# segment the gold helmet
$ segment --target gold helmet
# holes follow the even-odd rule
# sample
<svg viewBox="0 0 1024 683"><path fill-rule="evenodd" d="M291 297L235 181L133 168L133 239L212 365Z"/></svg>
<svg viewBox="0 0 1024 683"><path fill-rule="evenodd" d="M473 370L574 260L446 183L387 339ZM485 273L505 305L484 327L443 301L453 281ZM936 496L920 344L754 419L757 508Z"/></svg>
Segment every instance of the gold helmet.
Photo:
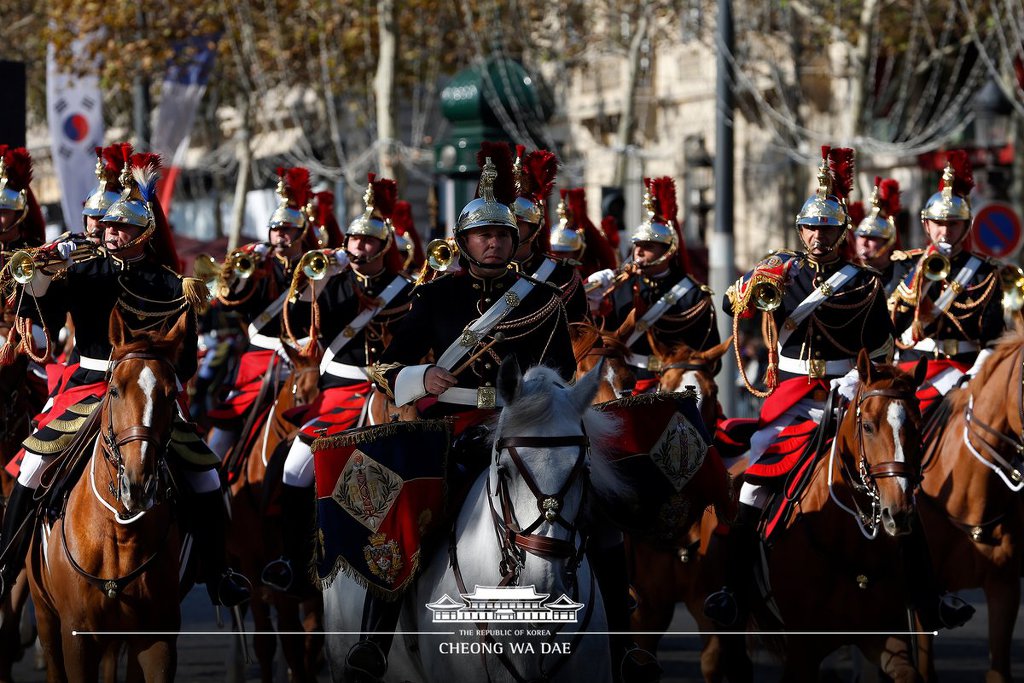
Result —
<svg viewBox="0 0 1024 683"><path fill-rule="evenodd" d="M457 239L470 230L487 226L499 226L509 228L514 234L514 241L518 247L518 226L509 204L515 200L515 193L512 172L511 151L506 143L492 143L484 140L476 158L481 168L481 176L476 197L463 208L453 232Z"/></svg>
<svg viewBox="0 0 1024 683"><path fill-rule="evenodd" d="M681 239L676 224L677 205L675 184L671 178L666 176L652 179L644 178L646 189L643 200L646 217L642 223L636 228L631 236L631 241L634 245L639 242L653 242L667 245L668 249L663 255L654 261L644 265L651 266L658 265L670 259L680 249Z"/></svg>
<svg viewBox="0 0 1024 683"><path fill-rule="evenodd" d="M391 222L391 217L397 197L397 184L394 180L383 178L377 180L375 174L369 172L367 188L363 196L365 208L363 213L350 223L345 232L346 237L358 235L374 237L386 243L392 239L393 232Z"/></svg>
<svg viewBox="0 0 1024 683"><path fill-rule="evenodd" d="M575 217L570 216L567 208L566 201L569 190L563 188L560 192L561 199L556 209L559 220L558 224L550 230L550 251L555 254L562 255L570 255L581 253L587 247L583 232L575 226Z"/></svg>
<svg viewBox="0 0 1024 683"><path fill-rule="evenodd" d="M972 217L969 195L975 184L971 167L967 152L963 150L955 150L948 153L947 160L939 186L939 191L932 195L921 212L921 220L947 221L958 220L970 221Z"/></svg>
<svg viewBox="0 0 1024 683"><path fill-rule="evenodd" d="M31 162L27 152L22 148L13 149L3 144L0 148L0 208L20 212L26 212L28 205L27 193L28 183L31 178ZM28 160L27 178L19 167L23 158Z"/></svg>
<svg viewBox="0 0 1024 683"><path fill-rule="evenodd" d="M858 236L885 240L886 246L890 246L896 242L896 229L894 216L900 211L899 184L895 179L876 176L872 197L872 208L869 214L859 222L854 234Z"/></svg>
<svg viewBox="0 0 1024 683"><path fill-rule="evenodd" d="M125 224L143 228L149 233L155 228L155 215L153 209L153 202L156 196L156 184L159 178L159 157L154 154L135 154L124 164L119 180L124 189L118 199L109 206L101 220L106 223Z"/></svg>
<svg viewBox="0 0 1024 683"><path fill-rule="evenodd" d="M822 161L818 170L819 187L815 194L806 200L796 218L796 226L848 226L849 220L847 201L852 188L854 163L854 151L849 148L832 148L828 146L822 146Z"/></svg>
<svg viewBox="0 0 1024 683"><path fill-rule="evenodd" d="M279 179L276 189L279 199L279 205L272 214L268 222L268 230L293 228L306 229L308 222L305 207L310 202L312 195L309 170L301 167L284 168L279 166L276 170Z"/></svg>
<svg viewBox="0 0 1024 683"><path fill-rule="evenodd" d="M95 169L98 184L86 199L82 211L83 216L100 219L104 216L108 208L119 199L121 193L124 189L118 179L124 168L125 160L131 157L133 150L130 143L116 143L107 147L95 147L97 158Z"/></svg>

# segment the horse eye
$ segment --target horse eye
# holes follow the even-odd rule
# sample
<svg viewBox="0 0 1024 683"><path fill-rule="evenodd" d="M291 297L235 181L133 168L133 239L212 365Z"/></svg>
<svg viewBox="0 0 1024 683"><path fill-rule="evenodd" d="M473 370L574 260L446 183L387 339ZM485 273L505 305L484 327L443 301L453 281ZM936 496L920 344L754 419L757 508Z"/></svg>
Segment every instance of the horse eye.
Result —
<svg viewBox="0 0 1024 683"><path fill-rule="evenodd" d="M111 385L108 391L110 395L114 398L118 398L120 397L120 393L116 386Z"/></svg>
<svg viewBox="0 0 1024 683"><path fill-rule="evenodd" d="M875 432L875 428L873 424L866 421L863 426L864 432L868 434L872 434Z"/></svg>

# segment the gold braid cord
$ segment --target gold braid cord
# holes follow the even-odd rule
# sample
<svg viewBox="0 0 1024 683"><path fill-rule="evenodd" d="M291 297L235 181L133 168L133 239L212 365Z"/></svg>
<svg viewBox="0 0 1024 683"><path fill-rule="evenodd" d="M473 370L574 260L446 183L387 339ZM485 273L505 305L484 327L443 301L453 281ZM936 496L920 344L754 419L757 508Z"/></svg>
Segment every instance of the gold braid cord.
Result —
<svg viewBox="0 0 1024 683"><path fill-rule="evenodd" d="M746 284L739 280L726 292L733 309L733 347L740 375L747 390L756 397L764 399L770 396L778 386L778 332L776 323L772 312L757 309L751 305L752 294L757 284L768 283L783 291L782 282L785 276L756 269ZM768 365L765 375L766 391L761 391L753 387L745 371L740 348L739 321L741 317L750 317L758 310L762 317L762 337L768 353Z"/></svg>

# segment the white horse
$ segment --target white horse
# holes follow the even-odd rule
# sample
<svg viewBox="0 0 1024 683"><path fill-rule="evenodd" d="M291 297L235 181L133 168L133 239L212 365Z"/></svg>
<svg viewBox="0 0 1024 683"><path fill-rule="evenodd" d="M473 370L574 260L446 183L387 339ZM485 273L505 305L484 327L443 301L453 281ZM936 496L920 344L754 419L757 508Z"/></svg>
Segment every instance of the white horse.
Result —
<svg viewBox="0 0 1024 683"><path fill-rule="evenodd" d="M600 382L600 365L573 386L566 386L553 370L535 366L523 376L513 362L502 366L499 391L507 406L498 419L490 467L475 480L454 527L454 550L446 542L434 550L422 574L405 595L397 634L389 656L388 681L442 682L467 681L513 682L520 680L610 681L610 653L603 602L581 545L580 523L589 497L597 493L607 498L619 495L612 474L601 457L591 459L589 449L600 449L618 425L612 417L589 409ZM478 587L520 587L508 593L548 595L544 605L563 598L584 606L575 612L575 621L549 622L532 613L530 621L483 620L477 612L471 621L434 623L434 612L426 607L447 597L462 605L461 594L477 592ZM344 662L350 647L358 640L365 591L343 573L324 592L328 658L335 681L343 680ZM503 518L520 534L508 534ZM513 544L502 542L511 536L518 541ZM537 611L551 613L546 606Z"/></svg>

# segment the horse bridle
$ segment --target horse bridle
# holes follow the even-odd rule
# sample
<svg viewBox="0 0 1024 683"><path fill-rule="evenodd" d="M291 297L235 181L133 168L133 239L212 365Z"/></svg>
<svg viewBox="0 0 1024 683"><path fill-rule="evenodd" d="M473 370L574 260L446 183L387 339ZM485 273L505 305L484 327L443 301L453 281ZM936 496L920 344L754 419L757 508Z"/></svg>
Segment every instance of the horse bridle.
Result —
<svg viewBox="0 0 1024 683"><path fill-rule="evenodd" d="M150 426L134 425L115 433L113 425L112 411L108 409L106 430L102 432L100 441L105 459L117 472L116 482L120 482L125 469L121 448L129 443L136 441L148 442L155 447L160 466L157 477L162 478L166 470L166 462L163 457L170 443L170 429L164 440L158 439ZM111 372L121 363L128 360L157 360L169 366L173 375L175 371L170 360L160 355L138 352L127 354L115 362ZM121 489L112 481L107 486L117 502L121 501Z"/></svg>
<svg viewBox="0 0 1024 683"><path fill-rule="evenodd" d="M581 562L584 549L584 544L576 545L579 530L576 524L568 522L561 514L565 497L578 479L586 473L586 456L590 443L585 434L568 436L540 437L510 437L498 439L495 444L495 460L502 451L507 451L514 465L534 496L539 514L529 526L523 528L517 520L509 492L510 472L504 467L498 466L499 477L496 491L500 504L500 512L494 507L490 478L487 482L488 500L503 559L498 567L503 577L502 585L514 585L523 566L526 552L542 557L568 560L566 572L572 575ZM577 446L578 454L572 469L559 491L552 494L543 493L516 448L551 448ZM570 533L568 538L560 539L537 535L533 533L544 522L564 527ZM584 498L588 489L585 485L583 491Z"/></svg>

